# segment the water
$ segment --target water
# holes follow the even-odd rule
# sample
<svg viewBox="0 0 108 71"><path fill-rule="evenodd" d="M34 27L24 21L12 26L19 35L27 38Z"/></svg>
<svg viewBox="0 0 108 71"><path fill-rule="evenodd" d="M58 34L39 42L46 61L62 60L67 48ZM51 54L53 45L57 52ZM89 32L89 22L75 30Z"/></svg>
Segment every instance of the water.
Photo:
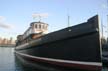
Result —
<svg viewBox="0 0 108 71"><path fill-rule="evenodd" d="M20 60L16 58L14 52L14 48L9 47L11 48L7 47L0 47L0 71L82 71L80 70L71 70L57 67L51 67L46 65L44 66L40 64L35 64L34 66L33 62L30 66L31 61L30 63L28 62L27 64L27 62L23 60L21 61L23 62L19 61ZM103 68L103 70L101 71L108 71L108 68ZM24 65L23 64L23 63L27 65L26 66Z"/></svg>

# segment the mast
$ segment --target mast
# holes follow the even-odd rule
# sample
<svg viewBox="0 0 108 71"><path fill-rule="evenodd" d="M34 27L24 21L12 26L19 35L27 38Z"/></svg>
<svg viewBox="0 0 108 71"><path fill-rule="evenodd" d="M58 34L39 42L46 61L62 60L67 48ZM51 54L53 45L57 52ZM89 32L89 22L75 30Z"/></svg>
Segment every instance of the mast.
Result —
<svg viewBox="0 0 108 71"><path fill-rule="evenodd" d="M108 26L108 13L107 15L107 28ZM107 42L108 40L108 27L107 29ZM108 7L108 0L107 1L107 9Z"/></svg>
<svg viewBox="0 0 108 71"><path fill-rule="evenodd" d="M103 38L103 22L101 18L101 22L102 34L102 40Z"/></svg>
<svg viewBox="0 0 108 71"><path fill-rule="evenodd" d="M70 17L68 13L68 28L70 25Z"/></svg>
<svg viewBox="0 0 108 71"><path fill-rule="evenodd" d="M69 9L67 9L67 27L71 26L70 25L70 20Z"/></svg>
<svg viewBox="0 0 108 71"><path fill-rule="evenodd" d="M107 29L106 27L107 31L107 42L108 40L108 14L107 17Z"/></svg>

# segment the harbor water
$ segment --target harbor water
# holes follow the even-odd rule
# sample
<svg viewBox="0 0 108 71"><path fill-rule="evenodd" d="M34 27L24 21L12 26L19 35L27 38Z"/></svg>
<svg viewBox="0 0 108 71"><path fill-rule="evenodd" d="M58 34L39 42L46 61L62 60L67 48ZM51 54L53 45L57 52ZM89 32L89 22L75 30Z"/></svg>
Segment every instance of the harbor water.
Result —
<svg viewBox="0 0 108 71"><path fill-rule="evenodd" d="M0 47L0 71L81 71L81 70L74 70L70 69L72 70L63 68L55 67L51 67L46 65L44 66L39 65L41 64L36 64L35 67L32 63L30 66L30 63L28 63L23 60L21 61L23 62L19 61L19 58L18 60L14 53L14 47ZM103 67L102 71L108 71L108 68L104 67ZM23 63L27 64L26 65L25 67ZM82 71L85 71L83 69Z"/></svg>

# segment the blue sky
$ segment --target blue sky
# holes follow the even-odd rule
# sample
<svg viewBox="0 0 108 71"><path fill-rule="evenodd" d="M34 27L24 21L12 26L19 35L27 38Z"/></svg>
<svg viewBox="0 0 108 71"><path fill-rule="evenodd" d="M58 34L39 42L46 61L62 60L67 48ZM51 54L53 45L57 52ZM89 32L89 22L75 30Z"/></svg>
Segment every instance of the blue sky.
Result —
<svg viewBox="0 0 108 71"><path fill-rule="evenodd" d="M89 18L97 14L99 14L100 17L103 21L103 23L106 27L107 25L107 17L106 15L108 14L107 1L108 0L0 0L0 36L3 37L7 37L7 38L11 37L11 36L15 38L17 34L23 34L24 31L29 27L30 23L34 21L38 21L38 19L33 19L32 14L37 13L47 13L48 15L48 17L47 18L43 18L42 21L49 24L49 30L47 31L51 32L54 31L67 27L67 22L68 24L67 18L67 14L71 15L70 16L70 24L71 26L74 25L84 22Z"/></svg>

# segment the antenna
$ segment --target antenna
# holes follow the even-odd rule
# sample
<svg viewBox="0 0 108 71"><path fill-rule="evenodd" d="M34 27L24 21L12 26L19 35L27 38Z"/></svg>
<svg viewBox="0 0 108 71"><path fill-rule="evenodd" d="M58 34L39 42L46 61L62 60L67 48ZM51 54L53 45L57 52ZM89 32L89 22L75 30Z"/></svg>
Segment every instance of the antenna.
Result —
<svg viewBox="0 0 108 71"><path fill-rule="evenodd" d="M40 22L42 18L44 18L48 17L48 13L36 13L32 14L33 19L38 19Z"/></svg>
<svg viewBox="0 0 108 71"><path fill-rule="evenodd" d="M108 37L108 14L107 16L107 39Z"/></svg>
<svg viewBox="0 0 108 71"><path fill-rule="evenodd" d="M102 34L102 40L103 38L103 20L101 18L101 22Z"/></svg>
<svg viewBox="0 0 108 71"><path fill-rule="evenodd" d="M107 37L108 39L108 14L107 16ZM107 1L107 9L108 7L108 0ZM107 41L108 41L108 40L107 40Z"/></svg>
<svg viewBox="0 0 108 71"><path fill-rule="evenodd" d="M68 22L68 28L70 25L70 20L69 9L67 14Z"/></svg>
<svg viewBox="0 0 108 71"><path fill-rule="evenodd" d="M70 27L69 29L70 25L70 20L69 9L67 14L68 22L68 29L69 27L68 31L71 31Z"/></svg>
<svg viewBox="0 0 108 71"><path fill-rule="evenodd" d="M70 16L68 14L68 28L70 25Z"/></svg>

